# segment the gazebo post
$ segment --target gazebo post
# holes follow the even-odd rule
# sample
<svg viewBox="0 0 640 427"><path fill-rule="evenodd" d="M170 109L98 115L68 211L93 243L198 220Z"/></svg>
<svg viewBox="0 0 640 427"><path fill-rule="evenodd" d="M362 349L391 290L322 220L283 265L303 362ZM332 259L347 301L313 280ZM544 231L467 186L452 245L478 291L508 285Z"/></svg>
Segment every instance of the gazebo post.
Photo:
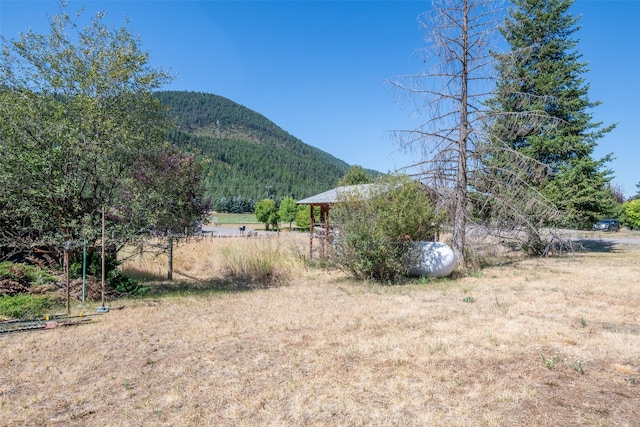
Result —
<svg viewBox="0 0 640 427"><path fill-rule="evenodd" d="M323 258L327 258L328 251L327 246L327 245L329 241L329 213L330 205L327 204L324 208L324 225L325 229L323 247Z"/></svg>
<svg viewBox="0 0 640 427"><path fill-rule="evenodd" d="M313 258L313 231L315 219L314 216L314 205L310 204L310 225L309 246L310 250L309 248L310 262Z"/></svg>

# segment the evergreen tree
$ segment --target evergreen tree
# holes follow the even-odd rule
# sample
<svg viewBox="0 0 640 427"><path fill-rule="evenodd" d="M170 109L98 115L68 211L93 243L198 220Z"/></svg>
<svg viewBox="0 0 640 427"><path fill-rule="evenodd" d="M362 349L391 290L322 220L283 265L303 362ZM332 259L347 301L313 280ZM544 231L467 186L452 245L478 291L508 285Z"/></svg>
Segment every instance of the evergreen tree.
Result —
<svg viewBox="0 0 640 427"><path fill-rule="evenodd" d="M602 123L594 123L589 110L600 103L588 100L589 86L584 77L588 70L576 48L578 40L572 37L578 29L578 19L568 12L574 0L515 0L501 31L513 52L499 55L497 94L489 103L496 110L513 112L536 111L549 118L543 127L513 126L509 121L517 121L517 114L495 123L491 133L501 142L544 164L548 171L547 175L532 174L528 178L562 211L565 225L587 226L610 211L616 205L609 190L612 173L605 165L611 160L610 154L601 159L591 158L598 140L615 126L602 127Z"/></svg>
<svg viewBox="0 0 640 427"><path fill-rule="evenodd" d="M244 198L240 195L239 196L233 197L231 204L231 212L234 213L244 213L245 211L245 202Z"/></svg>
<svg viewBox="0 0 640 427"><path fill-rule="evenodd" d="M344 186L362 184L372 183L373 181L372 177L369 174L362 166L358 165L353 165L347 170L342 178L338 181L338 186Z"/></svg>
<svg viewBox="0 0 640 427"><path fill-rule="evenodd" d="M230 210L228 209L229 205L229 202L227 197L223 196L220 197L216 199L215 200L213 206L215 211L221 213L226 213Z"/></svg>
<svg viewBox="0 0 640 427"><path fill-rule="evenodd" d="M636 193L636 194L631 197L632 200L639 199L640 199L640 181L637 185L636 183L636 188L638 189Z"/></svg>
<svg viewBox="0 0 640 427"><path fill-rule="evenodd" d="M162 91L153 93L169 110L166 115L178 125L168 131L169 139L179 148L195 154L206 161L205 182L206 194L218 203L222 197L228 198L229 205L224 207L229 211L240 209L238 204L232 206L232 199L239 196L252 201L245 206L244 211L252 211L255 201L267 197L277 200L287 196L302 198L331 189L349 167L346 163L316 148L303 143L260 114L221 96L203 93L175 91Z"/></svg>

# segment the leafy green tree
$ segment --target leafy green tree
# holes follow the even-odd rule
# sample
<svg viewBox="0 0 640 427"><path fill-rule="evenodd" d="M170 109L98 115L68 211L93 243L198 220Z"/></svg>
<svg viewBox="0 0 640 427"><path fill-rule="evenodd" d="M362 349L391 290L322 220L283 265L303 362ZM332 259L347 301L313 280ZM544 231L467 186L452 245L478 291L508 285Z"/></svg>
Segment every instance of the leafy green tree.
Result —
<svg viewBox="0 0 640 427"><path fill-rule="evenodd" d="M255 204L255 211L256 219L260 222L265 224L266 230L269 230L269 227L277 228L279 219L278 214L278 209L274 200L268 198L260 201Z"/></svg>
<svg viewBox="0 0 640 427"><path fill-rule="evenodd" d="M514 0L501 32L511 48L511 53L496 56L499 60L497 94L490 102L497 111L512 112L509 120L511 125L492 128L494 135L509 147L546 165L548 175L532 174L526 178L561 209L564 225L584 227L611 210L613 196L608 188L613 175L606 165L612 158L608 155L600 159L591 158L597 142L603 135L612 130L614 126L601 127L601 123L593 123L591 109L600 103L588 100L589 87L584 77L588 70L587 63L580 61L581 56L576 49L579 41L572 36L578 29L578 19L568 12L574 0ZM520 112L538 112L549 118L542 127L518 125Z"/></svg>
<svg viewBox="0 0 640 427"><path fill-rule="evenodd" d="M334 242L336 263L358 279L372 279L384 281L395 281L406 275L409 267L414 260L413 242L423 240L433 240L439 218L432 207L428 193L422 184L404 177L386 176L376 181L374 186L362 192L357 191L347 194L331 209L330 216L335 228L333 232L336 236Z"/></svg>
<svg viewBox="0 0 640 427"><path fill-rule="evenodd" d="M100 234L101 210L106 208L111 243L124 244L152 224L164 224L165 231L196 221L203 213L197 174L199 168L189 156L175 154L165 139L169 125L162 105L152 93L172 78L167 72L151 67L149 54L140 49L138 39L125 27L112 29L103 23L104 13L98 13L86 26L62 12L50 18L50 34L40 34L29 30L16 39L3 43L0 64L0 221L0 246L20 252L36 247L45 248L57 255L65 241L93 240ZM173 184L163 177L176 179L187 188ZM175 166L164 162L171 159L179 163ZM147 186L141 176L148 178Z"/></svg>
<svg viewBox="0 0 640 427"><path fill-rule="evenodd" d="M363 167L358 165L354 165L349 168L345 173L338 183L339 186L344 186L361 184L365 184L373 182L373 178L369 174Z"/></svg>
<svg viewBox="0 0 640 427"><path fill-rule="evenodd" d="M295 220L297 227L308 229L310 228L310 210L309 206L301 205L298 210L296 214ZM315 205L314 210L314 217L319 219L320 215L320 207Z"/></svg>
<svg viewBox="0 0 640 427"><path fill-rule="evenodd" d="M279 225L280 219L277 209L270 214L268 221L267 230L269 225L271 226L273 230L275 230L279 229Z"/></svg>
<svg viewBox="0 0 640 427"><path fill-rule="evenodd" d="M299 209L299 208L296 202L293 198L286 196L280 203L278 214L281 221L289 223L289 228L291 229L293 221L296 219L296 215Z"/></svg>
<svg viewBox="0 0 640 427"><path fill-rule="evenodd" d="M640 198L630 200L623 205L623 216L622 220L623 224L628 226L633 229L640 229Z"/></svg>

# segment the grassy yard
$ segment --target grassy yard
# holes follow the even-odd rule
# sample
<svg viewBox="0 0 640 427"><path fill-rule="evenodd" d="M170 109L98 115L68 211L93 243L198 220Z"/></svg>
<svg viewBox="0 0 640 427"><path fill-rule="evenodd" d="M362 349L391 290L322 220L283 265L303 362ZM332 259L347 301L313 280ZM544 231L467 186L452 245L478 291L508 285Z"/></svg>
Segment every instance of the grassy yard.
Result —
<svg viewBox="0 0 640 427"><path fill-rule="evenodd" d="M300 260L300 241L281 239L206 239L179 246L175 255L179 280L174 283L152 282L153 295L139 300L109 301L112 311L80 326L0 336L0 424L8 426L239 426L273 425L394 426L637 426L640 407L640 247L634 244L605 247L570 257L520 260L488 268L457 280L446 279L387 286L351 281L340 272L312 269ZM228 287L228 267L241 261L240 253L263 260L262 250L276 255L270 270L281 279L266 289ZM147 277L161 277L165 272L163 258L151 256L130 261L125 268Z"/></svg>
<svg viewBox="0 0 640 427"><path fill-rule="evenodd" d="M212 213L209 217L209 224L218 226L221 225L225 225L260 224L257 220L255 214L251 213L236 214L234 213Z"/></svg>

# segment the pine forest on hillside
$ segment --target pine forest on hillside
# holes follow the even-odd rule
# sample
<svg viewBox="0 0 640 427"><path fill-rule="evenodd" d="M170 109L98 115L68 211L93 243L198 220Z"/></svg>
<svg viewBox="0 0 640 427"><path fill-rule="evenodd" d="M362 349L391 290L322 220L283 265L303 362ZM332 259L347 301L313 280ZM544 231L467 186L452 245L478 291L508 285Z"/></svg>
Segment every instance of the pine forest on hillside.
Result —
<svg viewBox="0 0 640 427"><path fill-rule="evenodd" d="M349 167L346 163L316 148L304 143L282 129L262 115L221 96L196 92L164 91L156 94L160 101L167 106L169 116L177 125L170 133L170 139L177 148L197 154L208 160L204 180L207 195L211 197L214 209L240 212L252 210L254 202L269 197L279 200L287 196L299 199L333 188Z"/></svg>

